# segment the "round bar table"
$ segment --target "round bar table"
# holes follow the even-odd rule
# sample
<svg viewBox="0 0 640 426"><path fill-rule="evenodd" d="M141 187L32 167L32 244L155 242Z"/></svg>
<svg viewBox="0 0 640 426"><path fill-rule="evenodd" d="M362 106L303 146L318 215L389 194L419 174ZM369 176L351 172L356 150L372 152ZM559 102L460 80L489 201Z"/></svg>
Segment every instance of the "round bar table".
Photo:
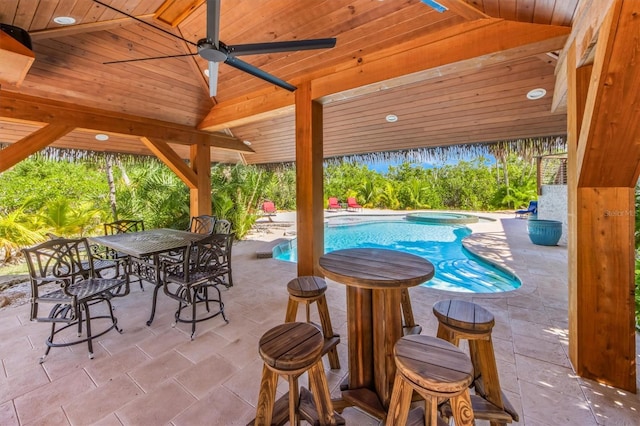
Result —
<svg viewBox="0 0 640 426"><path fill-rule="evenodd" d="M434 274L434 266L426 259L410 254L393 250L373 248L357 248L334 251L321 256L319 260L320 269L327 278L346 285L349 365L348 387L342 393L342 400L335 403L337 409L355 405L375 416L381 418L385 417L389 405L396 369L393 353L394 344L403 336L401 304L401 289L418 285L431 279Z"/></svg>

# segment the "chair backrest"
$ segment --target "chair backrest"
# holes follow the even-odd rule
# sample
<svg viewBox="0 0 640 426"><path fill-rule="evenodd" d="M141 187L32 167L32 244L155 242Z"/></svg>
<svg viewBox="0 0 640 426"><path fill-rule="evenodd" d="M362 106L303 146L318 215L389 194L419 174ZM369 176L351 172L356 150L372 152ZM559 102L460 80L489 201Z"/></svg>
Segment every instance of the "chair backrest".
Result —
<svg viewBox="0 0 640 426"><path fill-rule="evenodd" d="M358 205L358 204L355 198L353 197L348 197L347 202L348 205Z"/></svg>
<svg viewBox="0 0 640 426"><path fill-rule="evenodd" d="M105 235L110 235L126 233L144 231L144 224L142 220L119 220L109 223L105 223L104 226Z"/></svg>
<svg viewBox="0 0 640 426"><path fill-rule="evenodd" d="M262 205L262 211L265 213L275 213L276 211L275 205L273 201L264 201Z"/></svg>
<svg viewBox="0 0 640 426"><path fill-rule="evenodd" d="M207 215L202 215L200 216L196 216L191 218L190 226L188 230L194 233L209 234L213 234L216 221L215 216Z"/></svg>
<svg viewBox="0 0 640 426"><path fill-rule="evenodd" d="M163 262L163 273L167 281L179 281L187 283L191 283L208 279L213 279L219 275L226 258L227 242L232 234L213 234L205 237L198 241L192 243L183 249L181 255L177 257L180 261L178 262L167 260Z"/></svg>
<svg viewBox="0 0 640 426"><path fill-rule="evenodd" d="M22 250L27 262L30 277L32 306L31 319L35 319L37 315L37 302L40 287L47 285L52 291L61 288L66 288L82 280L93 276L93 263L89 251L89 247L86 239L72 239L56 238Z"/></svg>
<svg viewBox="0 0 640 426"><path fill-rule="evenodd" d="M537 212L538 202L536 201L530 201L529 206L527 210L531 211L532 212Z"/></svg>
<svg viewBox="0 0 640 426"><path fill-rule="evenodd" d="M230 234L231 232L231 224L228 220L224 219L220 219L215 222L214 230L214 234Z"/></svg>
<svg viewBox="0 0 640 426"><path fill-rule="evenodd" d="M329 203L329 205L338 205L338 198L334 197L329 197L328 201Z"/></svg>

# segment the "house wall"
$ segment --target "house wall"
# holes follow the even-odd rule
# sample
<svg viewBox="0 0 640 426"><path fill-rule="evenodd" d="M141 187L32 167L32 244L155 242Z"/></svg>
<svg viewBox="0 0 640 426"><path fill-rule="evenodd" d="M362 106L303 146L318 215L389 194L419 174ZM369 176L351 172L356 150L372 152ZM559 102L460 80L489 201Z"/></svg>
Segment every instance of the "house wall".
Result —
<svg viewBox="0 0 640 426"><path fill-rule="evenodd" d="M559 242L559 245L567 245L568 220L567 213L568 212L567 197L567 185L542 185L542 195L539 196L538 201L538 219L556 220L562 222L563 233Z"/></svg>

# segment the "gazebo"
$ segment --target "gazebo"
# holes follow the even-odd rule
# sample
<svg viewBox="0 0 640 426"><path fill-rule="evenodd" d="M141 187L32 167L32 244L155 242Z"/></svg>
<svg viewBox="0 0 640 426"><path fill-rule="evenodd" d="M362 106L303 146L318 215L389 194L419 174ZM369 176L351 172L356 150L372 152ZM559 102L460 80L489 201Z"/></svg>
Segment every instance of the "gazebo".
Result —
<svg viewBox="0 0 640 426"><path fill-rule="evenodd" d="M190 187L192 216L211 213L209 170L211 162L269 163L295 160L297 173L299 275L318 273L318 260L323 251L322 206L322 160L327 156L565 134L568 141L569 296L570 356L577 374L635 392L634 267L634 188L640 172L638 89L640 69L637 65L640 3L630 0L552 0L547 2L494 0L437 0L443 9L421 1L336 0L311 4L294 0L222 1L220 15L220 36L228 45L319 38L337 38L335 48L248 56L246 62L295 86L291 92L221 62L216 97L209 97L206 60L197 55L194 40L206 37L206 8L218 2L139 0L133 1L60 0L47 2L4 2L0 6L0 112L0 141L9 145L0 152L0 172L47 146L128 153L154 153ZM164 59L121 62L158 56L178 56Z"/></svg>

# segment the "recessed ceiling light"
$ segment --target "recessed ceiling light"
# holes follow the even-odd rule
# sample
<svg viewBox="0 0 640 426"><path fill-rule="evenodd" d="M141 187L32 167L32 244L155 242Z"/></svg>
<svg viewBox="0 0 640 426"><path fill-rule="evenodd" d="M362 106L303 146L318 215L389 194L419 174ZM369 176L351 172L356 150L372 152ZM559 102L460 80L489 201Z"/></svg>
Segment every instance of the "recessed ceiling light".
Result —
<svg viewBox="0 0 640 426"><path fill-rule="evenodd" d="M252 143L250 141L246 140L244 140L243 143L248 146L251 146Z"/></svg>
<svg viewBox="0 0 640 426"><path fill-rule="evenodd" d="M209 71L208 69L204 69L203 72L204 74L208 79L209 75Z"/></svg>
<svg viewBox="0 0 640 426"><path fill-rule="evenodd" d="M109 138L109 136L105 134L96 134L95 137L96 140L101 141L107 141Z"/></svg>
<svg viewBox="0 0 640 426"><path fill-rule="evenodd" d="M545 96L546 94L546 90L542 88L537 88L532 90L527 93L526 97L531 100L536 100L541 98Z"/></svg>
<svg viewBox="0 0 640 426"><path fill-rule="evenodd" d="M398 121L398 117L397 116L393 114L390 114L385 117L386 121L392 123Z"/></svg>
<svg viewBox="0 0 640 426"><path fill-rule="evenodd" d="M72 25L76 23L76 19L72 17L66 16L60 16L54 18L53 21L58 24L63 25Z"/></svg>

